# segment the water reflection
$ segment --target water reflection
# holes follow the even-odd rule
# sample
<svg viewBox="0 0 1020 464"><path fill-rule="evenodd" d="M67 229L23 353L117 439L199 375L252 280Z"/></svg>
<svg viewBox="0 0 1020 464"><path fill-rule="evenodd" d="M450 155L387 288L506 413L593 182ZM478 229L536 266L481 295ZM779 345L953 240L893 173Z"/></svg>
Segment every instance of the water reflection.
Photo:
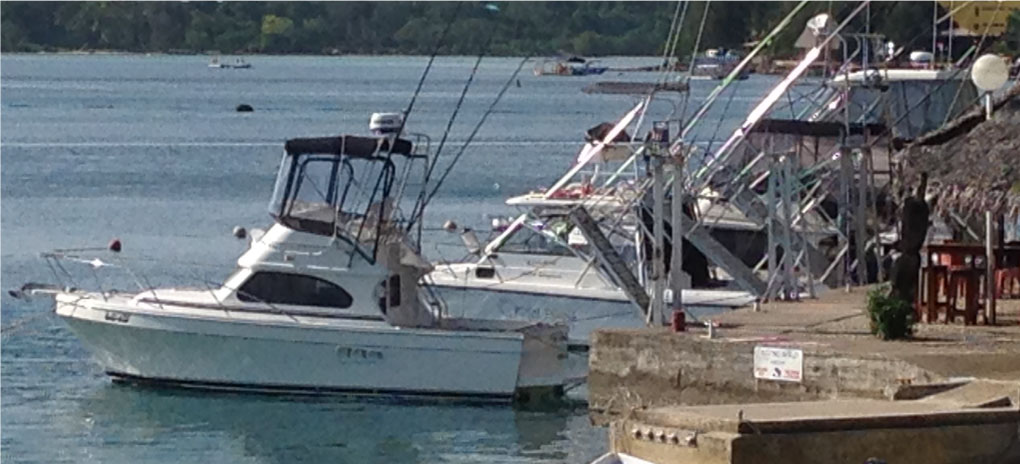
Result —
<svg viewBox="0 0 1020 464"><path fill-rule="evenodd" d="M209 458L208 448L241 448L230 454L254 458L254 462L279 463L310 462L345 462L384 459L389 462L512 460L564 460L570 452L563 449L564 433L570 419L584 416L583 410L568 409L552 412L520 411L506 406L411 402L383 399L249 395L197 392L111 384L80 400L78 413L91 425L93 435L108 437L103 446L122 448L110 454L114 456L137 455L140 450L125 449L154 443L181 445L176 460L187 461L189 448L199 457Z"/></svg>

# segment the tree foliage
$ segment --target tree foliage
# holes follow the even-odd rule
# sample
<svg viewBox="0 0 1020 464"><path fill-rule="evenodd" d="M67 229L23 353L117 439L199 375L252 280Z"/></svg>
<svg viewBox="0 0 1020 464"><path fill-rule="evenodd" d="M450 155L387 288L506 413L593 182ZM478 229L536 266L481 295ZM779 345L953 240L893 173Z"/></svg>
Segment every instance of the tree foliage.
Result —
<svg viewBox="0 0 1020 464"><path fill-rule="evenodd" d="M662 53L677 3L671 2L465 2L49 2L7 1L0 3L2 51L75 50L116 50L138 52L162 52L166 51L240 53L430 53L448 23L451 27L438 52L445 54L471 54L488 45L488 53L502 55L572 53L591 55L656 55ZM708 8L701 46L735 48L764 36L798 3L792 1L772 2L690 2L677 50L690 50L695 43L702 16ZM913 41L918 49L930 42L932 2L877 2L871 7L872 31L884 33L899 44ZM847 13L855 2L816 2L809 4L773 45L772 54L788 54L805 21L813 15L827 10L838 18ZM1008 50L1020 46L1020 16L1010 21L1014 26L1003 42ZM862 31L863 18L851 25Z"/></svg>

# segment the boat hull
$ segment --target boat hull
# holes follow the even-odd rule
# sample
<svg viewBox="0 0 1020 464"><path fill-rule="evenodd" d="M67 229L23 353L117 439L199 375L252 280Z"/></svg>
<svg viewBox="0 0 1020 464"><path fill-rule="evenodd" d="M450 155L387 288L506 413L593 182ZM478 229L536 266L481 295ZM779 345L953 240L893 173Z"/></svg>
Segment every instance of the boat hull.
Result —
<svg viewBox="0 0 1020 464"><path fill-rule="evenodd" d="M574 295L543 293L529 293L525 291L504 291L493 285L482 288L450 285L437 281L434 287L445 301L451 314L458 317L482 317L515 320L539 320L565 323L568 327L568 338L572 344L586 344L590 339L591 333L600 328L645 328L645 321L638 308L621 294L621 299L591 298L582 296L583 288ZM734 292L685 290L685 299L696 295L699 300L710 300L714 297L720 299L706 304L684 304L685 308L690 315L699 319L722 313L746 303L744 297L733 297ZM735 302L727 306L721 303Z"/></svg>
<svg viewBox="0 0 1020 464"><path fill-rule="evenodd" d="M91 350L105 371L119 379L216 389L301 393L336 393L455 397L500 401L511 400L517 391L524 336L516 333L472 333L468 335L432 330L321 326L287 324L280 322L239 322L104 307L58 297L56 310Z"/></svg>

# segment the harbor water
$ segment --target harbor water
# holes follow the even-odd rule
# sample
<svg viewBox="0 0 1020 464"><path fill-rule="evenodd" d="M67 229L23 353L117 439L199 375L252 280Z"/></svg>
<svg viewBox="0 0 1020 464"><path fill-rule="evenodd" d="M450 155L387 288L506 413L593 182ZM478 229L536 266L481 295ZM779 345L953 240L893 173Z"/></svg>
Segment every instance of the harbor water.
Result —
<svg viewBox="0 0 1020 464"><path fill-rule="evenodd" d="M0 164L2 172L2 347L2 457L7 462L72 463L201 462L238 463L349 462L587 462L605 451L605 430L590 425L582 394L570 405L553 410L529 411L505 407L383 399L259 396L131 387L112 384L91 360L86 349L54 314L47 299L15 300L6 291L28 281L53 282L53 276L38 254L52 249L103 246L117 236L134 268L151 285L214 285L229 273L246 244L230 236L233 227L268 227L266 208L283 143L287 138L366 132L370 113L405 109L427 62L427 57L251 57L252 69L211 69L206 57L119 55L4 55L0 61ZM425 228L432 231L449 220L484 231L495 217L514 214L503 199L551 184L570 167L580 147L584 130L604 121L616 121L638 101L633 96L583 94L583 86L601 80L655 80L657 73L573 77L533 76L528 62L426 212ZM429 134L436 147L475 59L470 57L438 58L408 118L408 131ZM451 130L440 168L452 158L521 58L485 58ZM726 92L696 131L698 140L727 136L776 78L753 75ZM465 254L454 236L435 231L426 233L424 251L431 259L458 259ZM694 109L718 82L694 80L688 106ZM656 58L606 59L611 66L645 66ZM649 118L664 117L674 108L664 101L653 106ZM253 106L254 113L235 112L241 102ZM99 285L124 284L99 277Z"/></svg>

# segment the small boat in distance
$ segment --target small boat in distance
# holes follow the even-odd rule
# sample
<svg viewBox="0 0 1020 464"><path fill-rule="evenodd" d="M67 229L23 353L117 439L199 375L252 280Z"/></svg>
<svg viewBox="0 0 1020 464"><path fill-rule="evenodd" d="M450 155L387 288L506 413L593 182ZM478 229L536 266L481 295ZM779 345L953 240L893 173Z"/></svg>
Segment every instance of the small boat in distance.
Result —
<svg viewBox="0 0 1020 464"><path fill-rule="evenodd" d="M209 68L224 69L248 69L252 68L252 65L244 60L245 59L239 57L234 59L233 63L228 63L220 59L220 57L213 57L208 66Z"/></svg>
<svg viewBox="0 0 1020 464"><path fill-rule="evenodd" d="M696 57L694 61L694 68L692 72L692 77L706 77L714 79L723 79L734 70L741 60L740 56L731 50L721 49L709 49L705 51L704 55ZM748 78L749 71L746 67L738 74L737 79L743 80Z"/></svg>
<svg viewBox="0 0 1020 464"><path fill-rule="evenodd" d="M544 60L537 64L533 71L536 76L550 75L565 76L576 76L599 75L607 71L610 68L606 66L595 66L600 61L587 59L575 56L561 58Z"/></svg>

